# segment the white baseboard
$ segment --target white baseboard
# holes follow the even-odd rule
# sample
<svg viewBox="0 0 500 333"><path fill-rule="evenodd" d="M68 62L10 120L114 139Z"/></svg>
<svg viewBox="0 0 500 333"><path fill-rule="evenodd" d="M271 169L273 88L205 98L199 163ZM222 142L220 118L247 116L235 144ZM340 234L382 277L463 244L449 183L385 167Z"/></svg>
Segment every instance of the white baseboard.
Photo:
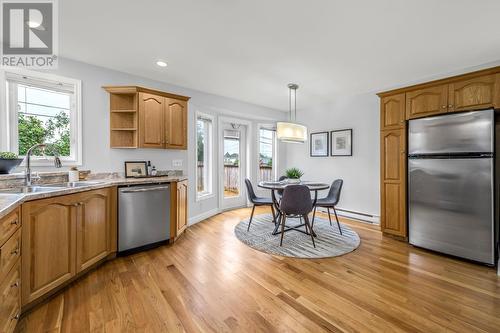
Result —
<svg viewBox="0 0 500 333"><path fill-rule="evenodd" d="M190 217L188 220L188 226L189 226L193 225L220 213L220 211L218 208L214 208L214 209L208 211L200 214L196 216Z"/></svg>
<svg viewBox="0 0 500 333"><path fill-rule="evenodd" d="M338 208L337 211L337 215L343 217L356 220L363 222L374 224L380 224L380 217L369 214L358 212L348 211L344 211L340 209L342 208ZM327 209L325 208L320 208L317 210L322 212L327 213ZM330 211L333 216L333 212L331 209Z"/></svg>

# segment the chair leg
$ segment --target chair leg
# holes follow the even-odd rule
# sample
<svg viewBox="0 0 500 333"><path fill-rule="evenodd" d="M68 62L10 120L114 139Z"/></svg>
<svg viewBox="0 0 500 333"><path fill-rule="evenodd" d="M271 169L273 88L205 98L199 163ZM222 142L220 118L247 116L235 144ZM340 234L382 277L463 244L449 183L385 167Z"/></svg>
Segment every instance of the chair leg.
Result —
<svg viewBox="0 0 500 333"><path fill-rule="evenodd" d="M332 224L330 212L329 208L327 207L328 216L329 220L330 226L332 226Z"/></svg>
<svg viewBox="0 0 500 333"><path fill-rule="evenodd" d="M342 236L342 232L338 217L336 211L334 207L333 209L335 216L339 231Z"/></svg>
<svg viewBox="0 0 500 333"><path fill-rule="evenodd" d="M312 221L311 224L311 229L314 225L316 212L316 206L314 206L313 215Z"/></svg>
<svg viewBox="0 0 500 333"><path fill-rule="evenodd" d="M255 209L256 206L254 204L253 206L250 219L248 225L247 232L249 231L250 227L253 217Z"/></svg>
<svg viewBox="0 0 500 333"><path fill-rule="evenodd" d="M281 228L281 233L280 246L282 246L283 239L285 231L285 229L286 215L284 214L282 215Z"/></svg>
<svg viewBox="0 0 500 333"><path fill-rule="evenodd" d="M271 208L273 219L274 224L276 224L276 216L273 204L271 204Z"/></svg>
<svg viewBox="0 0 500 333"><path fill-rule="evenodd" d="M309 217L306 215L304 215L304 219L307 226L308 225L311 230L310 234L312 241L314 249L315 248L316 248L315 244L314 237L311 227L309 224Z"/></svg>

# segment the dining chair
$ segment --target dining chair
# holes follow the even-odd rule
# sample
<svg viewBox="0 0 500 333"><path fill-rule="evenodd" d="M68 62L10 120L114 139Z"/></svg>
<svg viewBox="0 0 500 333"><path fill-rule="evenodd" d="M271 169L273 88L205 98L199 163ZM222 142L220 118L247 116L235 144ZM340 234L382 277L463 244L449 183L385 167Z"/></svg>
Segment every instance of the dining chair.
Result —
<svg viewBox="0 0 500 333"><path fill-rule="evenodd" d="M314 248L315 244L311 223L310 225L308 214L312 211L313 207L309 188L304 185L289 185L283 189L283 195L279 207L281 214L280 224L281 222L281 235L280 246L282 246L285 229L285 225L287 217L300 218L304 219L306 231L309 229L308 233L311 237Z"/></svg>
<svg viewBox="0 0 500 333"><path fill-rule="evenodd" d="M282 199L281 198L283 194L283 189L279 189L281 190L277 190L276 192L278 196L278 199ZM287 179L287 177L283 175L279 177L278 181L281 182Z"/></svg>
<svg viewBox="0 0 500 333"><path fill-rule="evenodd" d="M343 179L338 179L334 180L329 190L328 195L324 198L317 199L314 209L313 216L312 225L314 225L314 221L316 213L316 208L319 207L327 209L330 225L332 225L332 222L330 213L330 209L333 209L338 228L341 235L342 235L342 231L337 214L335 207L338 203L340 199L341 191L343 184Z"/></svg>
<svg viewBox="0 0 500 333"><path fill-rule="evenodd" d="M251 182L247 177L245 181L249 201L253 204L253 206L250 219L248 225L247 231L249 231L250 227L253 217L256 205L257 206L270 206L271 208L272 213L273 217L273 221L275 221L275 215L274 206L273 202L271 198L261 197L257 197L257 196L254 191L253 186Z"/></svg>

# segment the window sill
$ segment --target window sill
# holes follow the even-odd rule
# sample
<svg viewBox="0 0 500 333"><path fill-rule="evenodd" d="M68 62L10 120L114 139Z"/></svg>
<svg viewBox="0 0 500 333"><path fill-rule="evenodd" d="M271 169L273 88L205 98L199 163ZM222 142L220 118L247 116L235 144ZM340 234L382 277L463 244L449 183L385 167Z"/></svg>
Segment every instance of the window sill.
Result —
<svg viewBox="0 0 500 333"><path fill-rule="evenodd" d="M199 195L197 193L196 198L196 202L207 200L213 198L215 198L215 194L213 193L209 193L205 194Z"/></svg>
<svg viewBox="0 0 500 333"><path fill-rule="evenodd" d="M54 167L54 159L51 158L43 159L32 158L30 162L32 167ZM81 166L83 162L72 159L67 159L61 158L62 167L66 167ZM24 159L22 163L18 166L21 167L25 167L26 163L25 156L21 156L19 157Z"/></svg>

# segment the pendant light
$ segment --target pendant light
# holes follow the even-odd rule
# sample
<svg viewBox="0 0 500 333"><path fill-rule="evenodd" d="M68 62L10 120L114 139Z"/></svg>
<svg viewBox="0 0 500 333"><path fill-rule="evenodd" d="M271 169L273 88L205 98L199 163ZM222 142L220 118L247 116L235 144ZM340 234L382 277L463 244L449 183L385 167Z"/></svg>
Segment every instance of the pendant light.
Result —
<svg viewBox="0 0 500 333"><path fill-rule="evenodd" d="M307 139L307 128L304 126L297 123L296 96L296 92L299 87L297 84L292 83L288 84L289 92L289 122L277 122L277 136L280 141L291 143L304 143ZM291 109L293 104L293 110Z"/></svg>

